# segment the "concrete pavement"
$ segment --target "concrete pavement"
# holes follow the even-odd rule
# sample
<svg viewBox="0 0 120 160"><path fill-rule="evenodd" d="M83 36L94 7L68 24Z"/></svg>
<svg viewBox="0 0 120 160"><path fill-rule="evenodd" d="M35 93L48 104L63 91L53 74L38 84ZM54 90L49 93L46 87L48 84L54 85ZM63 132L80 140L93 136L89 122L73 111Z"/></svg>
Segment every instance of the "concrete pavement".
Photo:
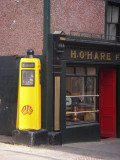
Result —
<svg viewBox="0 0 120 160"><path fill-rule="evenodd" d="M89 142L81 143L65 144L64 146L69 148L69 150L73 148L74 151L75 149L75 153L79 153L79 154L94 158L98 158L106 160L120 160L120 139L109 138L107 139L102 140L99 142Z"/></svg>
<svg viewBox="0 0 120 160"><path fill-rule="evenodd" d="M0 136L0 142L3 141L0 144L0 160L34 160L32 159L37 160L120 160L120 139L106 139L102 140L99 142L90 142L80 143L82 142L77 143L73 143L65 144L61 146L57 146L43 145L36 147L30 147L21 145L17 145L11 144L12 142L12 137Z"/></svg>

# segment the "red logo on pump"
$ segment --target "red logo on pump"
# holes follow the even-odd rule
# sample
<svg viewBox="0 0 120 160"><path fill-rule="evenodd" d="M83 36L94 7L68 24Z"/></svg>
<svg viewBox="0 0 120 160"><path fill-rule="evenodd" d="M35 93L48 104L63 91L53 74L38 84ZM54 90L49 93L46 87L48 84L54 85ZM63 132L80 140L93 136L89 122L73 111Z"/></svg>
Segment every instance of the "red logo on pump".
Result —
<svg viewBox="0 0 120 160"><path fill-rule="evenodd" d="M21 110L21 112L25 115L26 114L30 114L28 115L32 114L33 110L31 106L28 105L24 106Z"/></svg>

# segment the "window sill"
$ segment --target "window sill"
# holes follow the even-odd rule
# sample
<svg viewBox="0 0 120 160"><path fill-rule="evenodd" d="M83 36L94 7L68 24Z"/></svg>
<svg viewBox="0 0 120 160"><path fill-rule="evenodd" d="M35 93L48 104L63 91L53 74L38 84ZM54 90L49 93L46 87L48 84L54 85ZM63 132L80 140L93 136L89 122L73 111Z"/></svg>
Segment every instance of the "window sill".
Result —
<svg viewBox="0 0 120 160"><path fill-rule="evenodd" d="M83 122L71 124L67 125L69 124L66 125L66 129L71 128L81 127L84 126L93 124L97 124L95 123L100 124L96 121L91 121L89 122Z"/></svg>

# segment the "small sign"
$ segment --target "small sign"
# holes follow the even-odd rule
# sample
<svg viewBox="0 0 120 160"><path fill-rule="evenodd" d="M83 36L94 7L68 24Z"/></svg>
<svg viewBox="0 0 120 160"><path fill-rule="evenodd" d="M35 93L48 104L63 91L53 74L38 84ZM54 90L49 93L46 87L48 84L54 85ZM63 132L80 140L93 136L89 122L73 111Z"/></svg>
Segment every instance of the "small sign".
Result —
<svg viewBox="0 0 120 160"><path fill-rule="evenodd" d="M30 114L28 115L32 114L33 110L31 106L27 105L25 105L21 110L21 112L24 114L22 115Z"/></svg>

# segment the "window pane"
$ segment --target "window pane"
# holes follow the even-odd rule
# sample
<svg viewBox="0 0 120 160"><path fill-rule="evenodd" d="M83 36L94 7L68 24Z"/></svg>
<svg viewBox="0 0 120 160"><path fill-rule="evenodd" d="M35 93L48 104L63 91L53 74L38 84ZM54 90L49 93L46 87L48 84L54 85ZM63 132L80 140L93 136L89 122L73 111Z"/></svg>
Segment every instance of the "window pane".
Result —
<svg viewBox="0 0 120 160"><path fill-rule="evenodd" d="M86 70L85 67L82 67L82 70L80 67L76 67L76 72L79 76L82 72L82 77L76 76L78 77L66 77L66 125L71 125L83 123L87 122L91 122L96 120L96 101L97 97L96 92L96 77L86 76L87 75L96 75L96 68L92 67L87 67ZM87 71L85 75L85 69L86 71Z"/></svg>
<svg viewBox="0 0 120 160"><path fill-rule="evenodd" d="M114 24L107 24L107 38L106 36L107 40L116 40L116 25Z"/></svg>
<svg viewBox="0 0 120 160"><path fill-rule="evenodd" d="M84 75L85 73L85 68L83 67L76 67L76 74Z"/></svg>
<svg viewBox="0 0 120 160"><path fill-rule="evenodd" d="M111 13L112 9L112 6L108 6L107 11L107 23L111 23L111 15L112 11Z"/></svg>
<svg viewBox="0 0 120 160"><path fill-rule="evenodd" d="M75 94L73 95L78 94L83 94L84 88L84 77L72 77L72 94Z"/></svg>
<svg viewBox="0 0 120 160"><path fill-rule="evenodd" d="M66 72L66 74L74 74L74 67L67 67Z"/></svg>
<svg viewBox="0 0 120 160"><path fill-rule="evenodd" d="M106 36L107 40L116 40L116 35L117 37L116 32L119 19L119 7L111 5L109 5L107 11L107 24L108 22L107 27L107 38Z"/></svg>
<svg viewBox="0 0 120 160"><path fill-rule="evenodd" d="M94 95L96 91L96 86L95 88L96 84L96 78L92 77L85 77L84 80L85 78L84 85L85 91L85 95Z"/></svg>
<svg viewBox="0 0 120 160"><path fill-rule="evenodd" d="M110 34L109 40L116 40L116 24L110 24L109 27L109 36Z"/></svg>
<svg viewBox="0 0 120 160"><path fill-rule="evenodd" d="M92 67L87 67L87 74L90 75L95 75L96 73L96 68Z"/></svg>
<svg viewBox="0 0 120 160"><path fill-rule="evenodd" d="M83 94L84 92L84 77L67 77L66 80L66 88L67 86L66 90L67 88L67 93L69 93L73 95L79 94Z"/></svg>
<svg viewBox="0 0 120 160"><path fill-rule="evenodd" d="M113 6L112 11L112 23L118 23L119 12L119 8L115 6Z"/></svg>

